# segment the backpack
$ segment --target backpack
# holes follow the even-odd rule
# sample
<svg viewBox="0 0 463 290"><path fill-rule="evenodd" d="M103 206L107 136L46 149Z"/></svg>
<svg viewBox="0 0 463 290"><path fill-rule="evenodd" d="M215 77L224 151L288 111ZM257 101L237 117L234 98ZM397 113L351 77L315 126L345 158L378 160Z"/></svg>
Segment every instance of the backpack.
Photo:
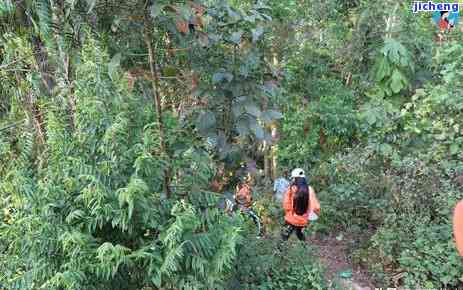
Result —
<svg viewBox="0 0 463 290"><path fill-rule="evenodd" d="M274 191L275 197L278 201L282 201L285 193L286 193L290 185L291 185L290 182L283 177L281 177L277 179L274 184Z"/></svg>
<svg viewBox="0 0 463 290"><path fill-rule="evenodd" d="M293 208L294 212L298 215L303 215L308 211L309 207L309 187L306 182L305 178L301 178L300 177L296 178L293 184L297 187L297 189L293 196Z"/></svg>

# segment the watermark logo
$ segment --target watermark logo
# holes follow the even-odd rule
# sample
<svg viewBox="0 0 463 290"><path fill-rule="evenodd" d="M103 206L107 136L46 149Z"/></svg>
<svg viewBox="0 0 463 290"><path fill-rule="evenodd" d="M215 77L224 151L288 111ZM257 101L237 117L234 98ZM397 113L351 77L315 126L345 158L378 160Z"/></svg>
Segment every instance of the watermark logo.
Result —
<svg viewBox="0 0 463 290"><path fill-rule="evenodd" d="M412 9L413 13L424 12L437 12L444 11L458 13L459 11L459 4L457 3L435 3L432 1L423 2L419 1L414 1L412 7Z"/></svg>
<svg viewBox="0 0 463 290"><path fill-rule="evenodd" d="M449 30L456 26L458 24L459 20L459 14L458 12L448 11L435 11L432 16L433 20L440 29L441 30Z"/></svg>

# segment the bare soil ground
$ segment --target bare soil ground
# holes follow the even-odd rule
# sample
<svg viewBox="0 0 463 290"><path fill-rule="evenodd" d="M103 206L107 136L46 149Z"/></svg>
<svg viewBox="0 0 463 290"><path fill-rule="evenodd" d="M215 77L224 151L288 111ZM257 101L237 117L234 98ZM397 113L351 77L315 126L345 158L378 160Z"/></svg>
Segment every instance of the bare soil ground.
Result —
<svg viewBox="0 0 463 290"><path fill-rule="evenodd" d="M327 279L331 284L335 283L348 289L361 290L373 290L375 288L367 271L359 267L353 265L346 253L348 248L348 243L352 238L346 233L337 232L327 235L323 235L316 234L312 237L308 237L308 242L318 249L316 255L327 269ZM348 271L352 271L352 278L346 279L340 277L340 273L347 270ZM341 235L342 233L342 239L336 239Z"/></svg>

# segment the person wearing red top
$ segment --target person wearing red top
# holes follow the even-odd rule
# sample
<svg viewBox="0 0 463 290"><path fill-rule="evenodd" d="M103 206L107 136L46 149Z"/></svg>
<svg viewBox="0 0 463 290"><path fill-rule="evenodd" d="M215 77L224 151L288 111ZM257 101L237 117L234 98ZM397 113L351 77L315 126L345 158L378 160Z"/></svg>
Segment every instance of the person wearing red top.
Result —
<svg viewBox="0 0 463 290"><path fill-rule="evenodd" d="M454 236L456 244L456 247L461 257L462 255L463 257L463 200L456 205L456 206L454 210L453 219L453 228Z"/></svg>
<svg viewBox="0 0 463 290"><path fill-rule="evenodd" d="M249 182L246 178L242 178L236 188L236 191L234 197L237 206L241 212L250 216L256 225L259 231L259 236L262 236L264 232L261 226L260 219L257 215L252 209L253 199L252 194L252 190L248 182Z"/></svg>
<svg viewBox="0 0 463 290"><path fill-rule="evenodd" d="M449 20L449 12L447 11L440 11L440 18L437 24L438 24L439 29L438 38L439 42L442 42L445 38L445 33L449 32L452 27L453 29L453 25Z"/></svg>
<svg viewBox="0 0 463 290"><path fill-rule="evenodd" d="M250 187L247 183L243 182L236 187L236 192L234 198L235 198L235 202L239 205L241 209L248 209L251 207L252 203L252 191Z"/></svg>
<svg viewBox="0 0 463 290"><path fill-rule="evenodd" d="M439 22L439 28L443 31L449 30L450 28L450 24L448 19L449 13L448 11L441 11L441 18Z"/></svg>

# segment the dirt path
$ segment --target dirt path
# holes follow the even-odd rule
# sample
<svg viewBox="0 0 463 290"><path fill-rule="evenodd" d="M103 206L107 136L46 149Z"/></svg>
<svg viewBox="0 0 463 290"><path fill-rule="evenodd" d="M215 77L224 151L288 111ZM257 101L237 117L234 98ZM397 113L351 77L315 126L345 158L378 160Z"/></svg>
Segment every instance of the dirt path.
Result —
<svg viewBox="0 0 463 290"><path fill-rule="evenodd" d="M358 267L353 267L351 262L346 254L347 248L347 243L352 239L345 233L342 234L342 239L337 239L341 233L333 233L327 236L322 236L318 234L308 238L308 242L310 243L318 249L316 256L320 259L327 269L327 277L326 277L330 284L335 283L342 286L347 289L360 290L371 290L375 289L368 274L365 270ZM352 278L348 279L341 278L339 274L347 270L352 271Z"/></svg>

